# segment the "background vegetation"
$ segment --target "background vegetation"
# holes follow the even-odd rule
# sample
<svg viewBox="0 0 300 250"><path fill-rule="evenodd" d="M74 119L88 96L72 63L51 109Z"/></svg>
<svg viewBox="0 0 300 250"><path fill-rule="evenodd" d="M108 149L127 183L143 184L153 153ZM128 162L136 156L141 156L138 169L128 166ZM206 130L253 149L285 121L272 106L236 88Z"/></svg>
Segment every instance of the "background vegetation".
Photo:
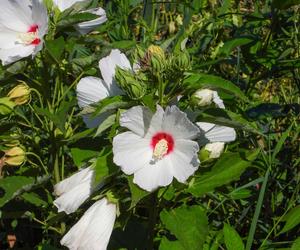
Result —
<svg viewBox="0 0 300 250"><path fill-rule="evenodd" d="M53 185L93 161L97 166L97 179L105 182L104 191L112 184L123 190L124 196L121 205L125 211L118 220L110 242L110 249L227 249L231 250L248 249L300 249L300 195L299 153L300 71L300 45L299 38L300 2L296 0L272 0L254 1L214 0L174 1L125 0L93 1L89 6L104 6L109 20L89 35L80 36L71 25L93 17L78 12L86 6L51 16L50 31L46 37L45 48L33 61L29 58L0 69L0 96L4 97L20 80L26 82L31 88L31 102L15 107L11 113L0 113L0 158L10 148L17 145L22 147L26 153L26 158L21 166L9 166L0 161L1 178L0 183L0 235L1 249L8 248L8 237L16 237L15 249L62 249L59 241L68 228L78 220L90 203L86 203L78 212L69 216L57 212L53 205ZM226 111L207 109L200 114L202 119L232 126L237 129L238 138L217 161L206 162L187 187L178 183L159 190L155 195L149 195L132 184L132 180L121 175L111 163L111 152L100 150L111 141L118 127L118 123L87 130L80 116L74 89L82 76L99 76L98 61L113 48L118 48L132 58L136 57L136 45L144 49L153 44L159 45L170 54L187 50L192 65L187 71L192 75L183 81L190 95L200 87L218 87L226 106ZM117 98L99 104L98 113L106 106L121 107ZM139 101L151 106L154 102L150 94ZM51 0L47 1L50 10Z"/></svg>

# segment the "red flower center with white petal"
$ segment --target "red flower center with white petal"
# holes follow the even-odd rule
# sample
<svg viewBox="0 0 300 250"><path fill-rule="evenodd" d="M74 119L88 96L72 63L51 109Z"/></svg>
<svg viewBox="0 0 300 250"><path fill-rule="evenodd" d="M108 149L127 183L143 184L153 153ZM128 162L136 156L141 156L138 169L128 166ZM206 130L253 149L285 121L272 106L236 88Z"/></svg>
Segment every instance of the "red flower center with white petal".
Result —
<svg viewBox="0 0 300 250"><path fill-rule="evenodd" d="M28 30L26 33L23 33L19 35L19 40L20 38L21 43L28 45L33 45L37 46L41 41L39 37L38 36L38 25L32 25Z"/></svg>
<svg viewBox="0 0 300 250"><path fill-rule="evenodd" d="M152 137L151 142L151 146L153 150L153 159L155 160L159 160L173 151L174 147L174 140L172 136L172 135L169 134L164 132L158 132Z"/></svg>

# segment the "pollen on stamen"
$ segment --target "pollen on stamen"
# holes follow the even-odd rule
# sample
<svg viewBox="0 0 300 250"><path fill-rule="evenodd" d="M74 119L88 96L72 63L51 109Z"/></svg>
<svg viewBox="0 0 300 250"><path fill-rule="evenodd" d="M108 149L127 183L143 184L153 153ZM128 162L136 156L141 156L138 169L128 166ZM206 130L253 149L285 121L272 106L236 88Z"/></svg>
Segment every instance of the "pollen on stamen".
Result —
<svg viewBox="0 0 300 250"><path fill-rule="evenodd" d="M173 151L174 147L174 141L172 136L171 135L164 132L158 132L160 133L156 133L152 138L151 142L151 146L153 150L153 157L155 160L159 160Z"/></svg>

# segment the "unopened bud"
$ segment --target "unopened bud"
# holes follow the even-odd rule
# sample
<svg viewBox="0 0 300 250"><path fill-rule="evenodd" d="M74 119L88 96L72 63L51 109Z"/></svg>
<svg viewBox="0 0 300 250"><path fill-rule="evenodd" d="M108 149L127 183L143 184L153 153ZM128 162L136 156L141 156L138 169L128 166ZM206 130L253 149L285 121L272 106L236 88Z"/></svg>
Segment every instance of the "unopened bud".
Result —
<svg viewBox="0 0 300 250"><path fill-rule="evenodd" d="M25 151L20 147L13 147L5 152L5 158L4 160L5 164L12 166L18 166L24 163L26 158L25 153Z"/></svg>
<svg viewBox="0 0 300 250"><path fill-rule="evenodd" d="M190 58L188 53L186 52L180 52L175 56L173 60L173 64L174 68L176 68L180 71L185 71L189 69L191 65L190 62Z"/></svg>
<svg viewBox="0 0 300 250"><path fill-rule="evenodd" d="M207 106L212 104L214 96L213 95L213 91L209 89L200 89L202 90L197 90L192 96L192 101L195 105L200 106Z"/></svg>
<svg viewBox="0 0 300 250"><path fill-rule="evenodd" d="M150 45L147 50L147 54L151 57L153 56L157 57L161 59L164 59L165 57L165 53L162 48L156 45Z"/></svg>
<svg viewBox="0 0 300 250"><path fill-rule="evenodd" d="M152 46L149 46L144 56L140 61L140 64L142 68L146 69L150 67L151 66L155 72L159 71L162 69L165 62L165 53L161 47L154 45L150 45Z"/></svg>
<svg viewBox="0 0 300 250"><path fill-rule="evenodd" d="M11 101L12 101L17 105L21 105L27 103L30 99L30 89L28 85L24 82L21 82L20 84L15 87L9 92L7 96L8 96Z"/></svg>
<svg viewBox="0 0 300 250"><path fill-rule="evenodd" d="M117 82L126 93L134 100L142 98L146 93L147 87L143 81L142 79L138 79L138 76L133 73L133 72L129 70L125 70L118 67L117 67L116 71L115 78Z"/></svg>
<svg viewBox="0 0 300 250"><path fill-rule="evenodd" d="M176 29L175 22L174 21L170 21L168 27L170 35L171 34L175 33Z"/></svg>
<svg viewBox="0 0 300 250"><path fill-rule="evenodd" d="M2 115L6 115L10 114L13 110L16 104L9 99L8 97L3 97L5 98L0 98L0 114Z"/></svg>
<svg viewBox="0 0 300 250"><path fill-rule="evenodd" d="M215 143L210 143L206 144L204 149L208 151L210 154L209 153L209 158L212 159L219 158L221 154L222 154L224 150L225 144L224 142L213 142Z"/></svg>

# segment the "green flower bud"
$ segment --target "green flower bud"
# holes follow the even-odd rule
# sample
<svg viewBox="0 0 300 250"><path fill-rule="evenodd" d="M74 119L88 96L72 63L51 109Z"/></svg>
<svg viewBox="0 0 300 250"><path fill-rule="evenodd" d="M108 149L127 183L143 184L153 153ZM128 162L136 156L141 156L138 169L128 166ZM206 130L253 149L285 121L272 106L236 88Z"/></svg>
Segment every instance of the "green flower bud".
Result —
<svg viewBox="0 0 300 250"><path fill-rule="evenodd" d="M9 99L8 97L3 97L5 98L0 98L0 114L2 115L6 115L10 114L13 110L16 104Z"/></svg>
<svg viewBox="0 0 300 250"><path fill-rule="evenodd" d="M152 46L149 46L144 56L141 60L140 65L141 63L141 67L146 69L150 67L151 66L155 72L159 72L163 67L165 63L165 54L163 50L163 49L158 46L154 45L150 45Z"/></svg>
<svg viewBox="0 0 300 250"><path fill-rule="evenodd" d="M172 61L172 64L174 68L179 70L181 71L185 71L189 69L191 65L190 62L190 58L188 53L186 52L181 52L174 57Z"/></svg>
<svg viewBox="0 0 300 250"><path fill-rule="evenodd" d="M13 147L5 152L4 161L5 164L12 166L17 166L22 165L25 161L26 160L25 151L20 147Z"/></svg>
<svg viewBox="0 0 300 250"><path fill-rule="evenodd" d="M21 105L27 103L30 99L31 98L30 93L31 92L29 86L24 82L20 81L21 83L15 87L9 92L7 96L8 96L11 101L12 101L17 105Z"/></svg>
<svg viewBox="0 0 300 250"><path fill-rule="evenodd" d="M131 98L135 100L138 99L142 98L146 93L147 87L145 83L143 82L142 78L138 79L139 75L135 75L132 71L128 70L121 69L120 67L117 67L115 77L119 85Z"/></svg>

